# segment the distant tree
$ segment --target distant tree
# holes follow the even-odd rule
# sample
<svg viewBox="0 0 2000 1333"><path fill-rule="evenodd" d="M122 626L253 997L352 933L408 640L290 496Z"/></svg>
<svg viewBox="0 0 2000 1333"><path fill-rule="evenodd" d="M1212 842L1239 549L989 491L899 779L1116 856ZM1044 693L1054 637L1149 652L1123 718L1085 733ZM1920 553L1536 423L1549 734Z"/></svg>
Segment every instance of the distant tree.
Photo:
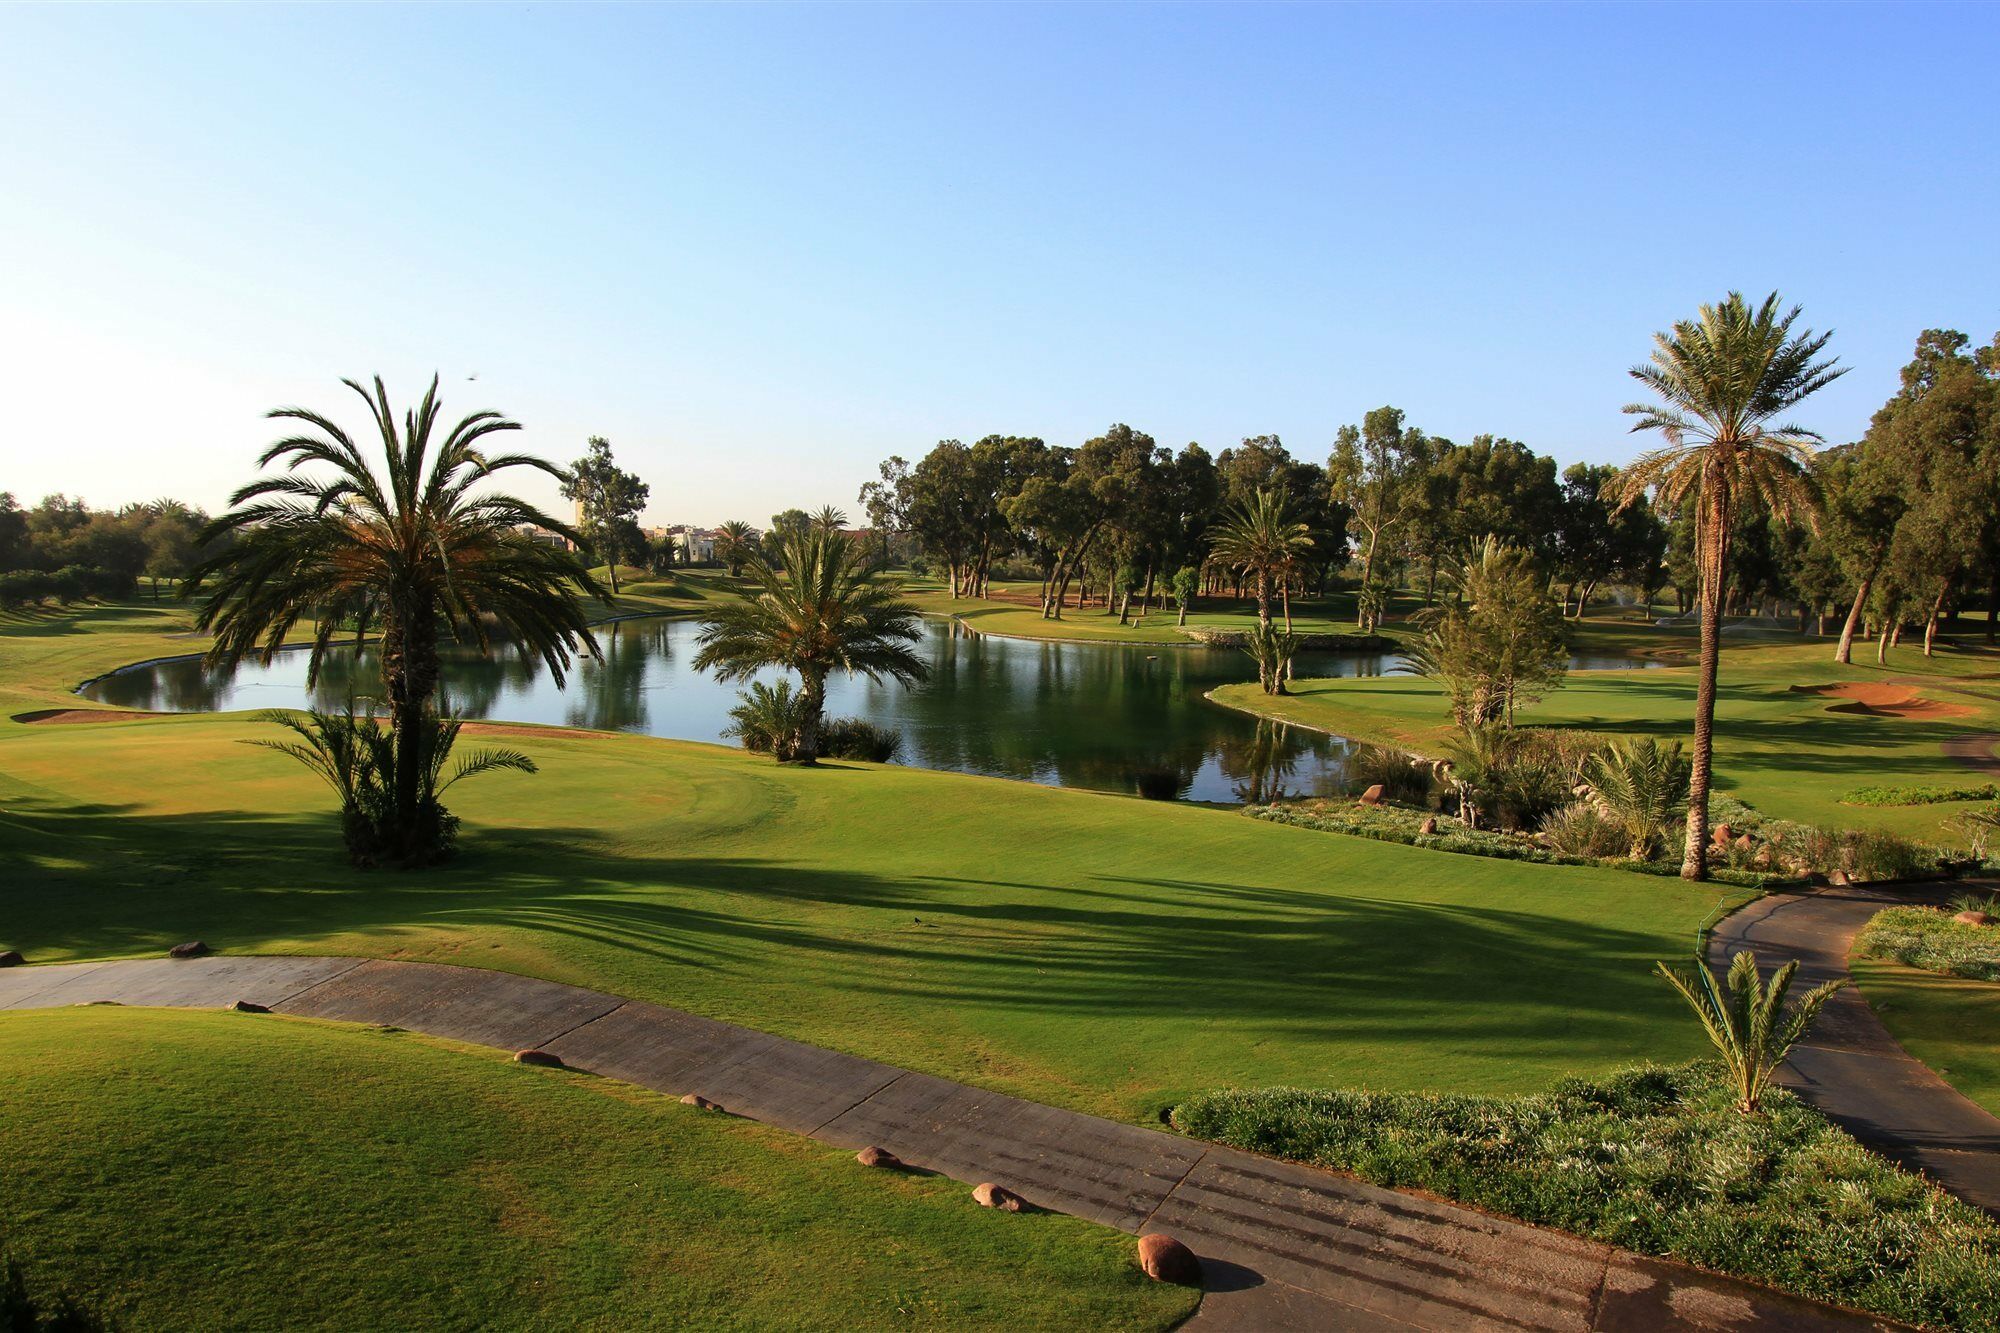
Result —
<svg viewBox="0 0 2000 1333"><path fill-rule="evenodd" d="M1660 400L1626 407L1639 420L1632 429L1658 431L1667 443L1636 460L1621 476L1620 499L1632 503L1654 489L1668 506L1693 500L1700 560L1700 653L1683 876L1705 879L1709 796L1726 556L1738 506L1754 495L1779 519L1812 512L1813 496L1805 474L1818 434L1778 418L1845 371L1819 357L1831 335L1792 331L1801 309L1781 310L1775 292L1754 309L1733 291L1720 305L1703 305L1697 319L1681 321L1656 337L1652 360L1630 372Z"/></svg>
<svg viewBox="0 0 2000 1333"><path fill-rule="evenodd" d="M609 441L598 435L589 438L586 453L573 464L562 486L562 494L579 505L578 530L585 544L608 564L611 594L618 594L618 566L624 557L636 555L643 542L635 521L647 502L651 488L634 474L619 469L614 462Z"/></svg>
<svg viewBox="0 0 2000 1333"><path fill-rule="evenodd" d="M28 517L11 492L0 492L0 571L18 570L27 567L31 548Z"/></svg>
<svg viewBox="0 0 2000 1333"><path fill-rule="evenodd" d="M1282 580L1313 543L1306 525L1292 517L1289 495L1281 490L1260 490L1233 508L1212 534L1211 558L1222 566L1243 572L1252 579L1257 602L1259 626L1268 631L1271 625L1271 595L1274 582ZM1260 679L1266 693L1283 693L1282 679L1265 674ZM1289 633L1289 608L1286 629Z"/></svg>
<svg viewBox="0 0 2000 1333"><path fill-rule="evenodd" d="M819 532L838 533L845 529L850 521L845 512L834 506L828 505L813 513L810 520L811 527Z"/></svg>
<svg viewBox="0 0 2000 1333"><path fill-rule="evenodd" d="M1172 595L1177 608L1177 626L1185 626L1189 611L1198 593L1200 580L1199 570L1191 565L1182 565L1175 574L1172 583Z"/></svg>
<svg viewBox="0 0 2000 1333"><path fill-rule="evenodd" d="M878 479L863 484L858 495L858 500L867 516L878 541L878 558L887 563L897 538L907 526L907 518L901 494L909 476L909 466L901 456L893 456L879 465Z"/></svg>
<svg viewBox="0 0 2000 1333"><path fill-rule="evenodd" d="M717 531L714 549L715 556L724 562L731 577L739 576L747 560L755 556L757 543L755 532L747 522L732 520L722 524Z"/></svg>
<svg viewBox="0 0 2000 1333"><path fill-rule="evenodd" d="M788 526L777 531L769 555L751 559L748 573L757 586L754 594L718 606L700 628L695 666L725 681L744 680L772 666L798 673L801 680L791 755L805 765L817 760L827 677L835 671L913 684L925 678L929 669L909 646L921 637L917 608L902 599L900 587L879 578L879 565L856 544L834 533Z"/></svg>
<svg viewBox="0 0 2000 1333"><path fill-rule="evenodd" d="M1390 551L1397 526L1404 521L1406 492L1426 460L1428 445L1421 431L1405 427L1401 410L1386 406L1367 413L1360 427L1341 427L1327 470L1332 497L1346 506L1361 534L1361 590L1364 595L1375 588L1378 563ZM1358 599L1358 626L1367 633L1376 629L1382 603L1364 596Z"/></svg>

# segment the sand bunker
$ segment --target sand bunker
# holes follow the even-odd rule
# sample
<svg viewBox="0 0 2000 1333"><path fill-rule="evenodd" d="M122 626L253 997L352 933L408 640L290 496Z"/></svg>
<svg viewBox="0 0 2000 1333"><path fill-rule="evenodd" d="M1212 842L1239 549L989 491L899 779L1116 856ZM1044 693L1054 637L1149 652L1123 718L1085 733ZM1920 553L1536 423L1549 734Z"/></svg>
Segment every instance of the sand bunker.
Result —
<svg viewBox="0 0 2000 1333"><path fill-rule="evenodd" d="M11 721L28 724L67 724L127 721L154 715L145 711L74 708L57 708L31 711L12 715Z"/></svg>
<svg viewBox="0 0 2000 1333"><path fill-rule="evenodd" d="M1922 696L1909 686L1883 683L1852 682L1809 686L1792 686L1791 691L1844 700L1827 707L1832 712L1913 719L1933 720L1969 716L1975 711L1970 707L1942 702Z"/></svg>

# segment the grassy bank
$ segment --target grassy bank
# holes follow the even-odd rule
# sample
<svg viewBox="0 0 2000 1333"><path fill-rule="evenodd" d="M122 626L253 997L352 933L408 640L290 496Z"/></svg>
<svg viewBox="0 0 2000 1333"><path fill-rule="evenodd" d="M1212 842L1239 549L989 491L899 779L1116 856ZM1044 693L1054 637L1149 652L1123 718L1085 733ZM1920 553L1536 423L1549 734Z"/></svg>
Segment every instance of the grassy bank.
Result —
<svg viewBox="0 0 2000 1333"><path fill-rule="evenodd" d="M1717 786L1770 815L1829 826L1881 828L1911 836L1938 837L1944 821L1972 807L1966 802L1901 807L1844 805L1842 797L1867 785L1935 785L1972 776L1940 748L1950 738L2000 729L2000 654L1977 648L1946 650L1929 661L1913 648L1896 650L1885 669L1868 662L1842 668L1824 642L1731 647L1724 654L1716 723ZM1449 727L1447 707L1437 687L1418 677L1295 680L1287 697L1264 696L1255 685L1222 687L1211 696L1222 704L1360 739L1424 750L1435 747ZM1520 723L1674 740L1691 734L1695 672L1687 666L1649 670L1571 672L1566 685L1518 716ZM1857 710L1846 696L1816 692L1828 686L1861 687L1914 696L1914 705ZM1601 638L1630 645L1631 632L1609 631Z"/></svg>
<svg viewBox="0 0 2000 1333"><path fill-rule="evenodd" d="M1858 985L1897 1041L1965 1096L2000 1116L2000 982L1969 980L1916 969L1885 959L1854 958L1851 966Z"/></svg>
<svg viewBox="0 0 2000 1333"><path fill-rule="evenodd" d="M284 758L238 743L269 731L249 716L149 718L85 725L0 723L0 854L27 871L0 884L1 943L37 960L149 953L194 936L226 949L379 954L490 966L600 987L1079 1109L1138 1118L1187 1091L1220 1083L1339 1080L1396 1088L1520 1092L1561 1073L1695 1054L1698 1038L1646 970L1654 958L1681 956L1716 893L1613 871L1484 861L1264 824L1228 813L915 770L848 764L803 771L716 747L625 736L522 729L510 735L545 771L487 778L452 793L467 825L462 858L434 873L360 873L345 866L323 788ZM66 681L161 649L154 613L107 613L69 628L60 662L32 662L0 631L0 679L13 698L58 698L44 672Z"/></svg>
<svg viewBox="0 0 2000 1333"><path fill-rule="evenodd" d="M0 1195L10 1200L0 1239L25 1268L32 1288L67 1287L98 1312L129 1328L551 1328L1168 1328L1193 1306L1192 1293L1147 1282L1135 1269L1129 1237L1057 1214L1006 1216L977 1208L957 1182L863 1170L846 1153L603 1079L512 1065L494 1053L406 1034L249 1015L93 1008L0 1014Z"/></svg>

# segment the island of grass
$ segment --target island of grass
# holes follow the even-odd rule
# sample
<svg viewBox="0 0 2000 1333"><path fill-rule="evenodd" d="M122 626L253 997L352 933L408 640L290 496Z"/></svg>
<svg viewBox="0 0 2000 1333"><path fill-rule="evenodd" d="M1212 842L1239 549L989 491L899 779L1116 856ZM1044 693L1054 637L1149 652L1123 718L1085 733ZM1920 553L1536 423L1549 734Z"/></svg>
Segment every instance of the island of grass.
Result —
<svg viewBox="0 0 2000 1333"><path fill-rule="evenodd" d="M1977 647L1944 648L1929 660L1910 648L1896 651L1888 668L1836 665L1826 641L1733 644L1723 652L1715 733L1717 790L1734 795L1769 816L1836 828L1867 827L1925 839L1941 839L1946 822L1974 807L1975 802L1935 802L1905 806L1860 806L1844 803L1851 792L1869 786L1936 787L1976 776L1946 749L2000 728L2000 651ZM1355 739L1433 753L1452 725L1439 687L1417 676L1293 680L1286 696L1266 696L1253 684L1220 687L1209 696L1220 704ZM1516 717L1521 726L1569 728L1620 736L1683 740L1691 733L1696 672L1692 667L1670 666L1651 670L1571 671L1565 685ZM1587 627L1578 643L1590 647L1684 644L1686 640L1628 627Z"/></svg>
<svg viewBox="0 0 2000 1333"><path fill-rule="evenodd" d="M264 1327L632 1328L1171 1328L1194 1307L1195 1292L1145 1280L1124 1234L1056 1214L1008 1216L978 1208L956 1181L862 1169L848 1153L598 1077L512 1065L497 1053L409 1034L264 1016L97 1007L7 1014L0 1028L0 1190L10 1202L0 1238L35 1294L67 1289L95 1314L132 1329L240 1326L247 1310Z"/></svg>

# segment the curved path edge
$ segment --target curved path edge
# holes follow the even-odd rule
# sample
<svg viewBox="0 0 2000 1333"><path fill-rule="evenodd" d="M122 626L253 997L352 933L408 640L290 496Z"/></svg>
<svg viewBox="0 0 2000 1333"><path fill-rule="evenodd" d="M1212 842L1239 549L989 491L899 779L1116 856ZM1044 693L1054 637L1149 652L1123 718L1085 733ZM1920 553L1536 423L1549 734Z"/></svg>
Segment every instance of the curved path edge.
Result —
<svg viewBox="0 0 2000 1333"><path fill-rule="evenodd" d="M2000 1119L1965 1097L1897 1043L1856 985L1834 995L1807 1040L1792 1050L1779 1079L1863 1143L1931 1179L1960 1198L2000 1218ZM1776 893L1755 900L1715 924L1707 946L1711 964L1722 968L1738 950L1753 949L1766 971L1788 959L1800 960L1797 986L1851 978L1848 961L1855 935L1875 913L1888 907L1940 903L1964 889L2000 887L1997 881L1962 881L1951 883L1873 887L1858 885Z"/></svg>
<svg viewBox="0 0 2000 1333"><path fill-rule="evenodd" d="M968 1182L995 1181L1042 1207L1138 1234L1170 1231L1202 1256L1208 1295L1189 1326L1201 1330L1495 1329L1620 1330L1678 1327L1721 1330L1847 1330L1894 1325L1747 1283L1327 1172L1031 1102L615 995L485 969L349 957L247 955L41 965L0 970L0 1011L92 1004L201 1008L247 1002L293 1016L387 1026L509 1051L547 1050L568 1066L673 1095L697 1093L729 1111L848 1149L877 1144L914 1166Z"/></svg>

